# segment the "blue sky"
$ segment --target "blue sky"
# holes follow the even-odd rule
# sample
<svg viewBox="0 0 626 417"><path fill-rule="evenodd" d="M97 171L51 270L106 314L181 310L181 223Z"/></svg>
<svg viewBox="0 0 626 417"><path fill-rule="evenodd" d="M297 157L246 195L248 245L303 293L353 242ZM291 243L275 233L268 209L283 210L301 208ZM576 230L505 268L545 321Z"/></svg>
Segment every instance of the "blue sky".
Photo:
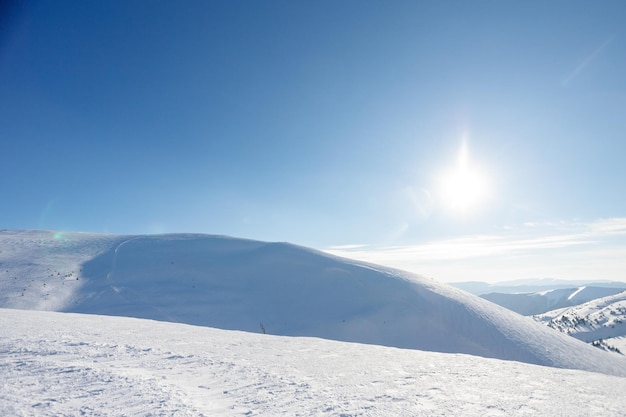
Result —
<svg viewBox="0 0 626 417"><path fill-rule="evenodd" d="M0 7L0 226L114 233L200 232L275 241L286 241L408 269L447 281L471 279L496 280L538 277L626 280L626 25L626 5L623 1L479 2L363 1L320 2L186 1L41 1ZM460 172L462 148L465 152L462 180L446 194L446 179Z"/></svg>

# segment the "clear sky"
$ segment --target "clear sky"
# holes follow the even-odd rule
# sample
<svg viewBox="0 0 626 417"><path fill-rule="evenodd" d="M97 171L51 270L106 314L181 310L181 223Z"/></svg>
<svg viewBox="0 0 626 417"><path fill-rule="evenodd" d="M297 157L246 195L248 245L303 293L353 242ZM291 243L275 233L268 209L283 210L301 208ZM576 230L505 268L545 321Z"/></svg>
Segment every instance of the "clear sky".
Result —
<svg viewBox="0 0 626 417"><path fill-rule="evenodd" d="M199 232L274 241L286 241L415 271L446 281L541 278L626 280L626 1L132 1L64 1L3 2L0 8L0 228L46 229L117 233Z"/></svg>

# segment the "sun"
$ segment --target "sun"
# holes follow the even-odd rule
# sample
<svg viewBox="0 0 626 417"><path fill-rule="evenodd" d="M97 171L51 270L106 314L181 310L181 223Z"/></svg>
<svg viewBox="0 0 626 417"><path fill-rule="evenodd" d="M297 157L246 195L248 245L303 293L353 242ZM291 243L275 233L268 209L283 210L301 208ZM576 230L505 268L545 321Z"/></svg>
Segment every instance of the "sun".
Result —
<svg viewBox="0 0 626 417"><path fill-rule="evenodd" d="M466 144L464 143L460 151L457 166L444 173L440 179L440 189L443 204L446 208L455 212L463 213L467 213L476 209L485 202L488 195L489 183L488 177L479 167L475 166L470 163Z"/></svg>

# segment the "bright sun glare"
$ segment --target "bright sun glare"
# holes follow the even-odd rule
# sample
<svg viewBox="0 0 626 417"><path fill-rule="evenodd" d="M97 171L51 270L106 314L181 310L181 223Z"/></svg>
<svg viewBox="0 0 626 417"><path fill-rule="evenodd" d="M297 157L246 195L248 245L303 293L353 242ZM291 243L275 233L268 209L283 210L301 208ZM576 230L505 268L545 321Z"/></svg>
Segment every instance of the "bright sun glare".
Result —
<svg viewBox="0 0 626 417"><path fill-rule="evenodd" d="M441 179L441 192L444 205L455 212L466 213L477 208L480 204L484 202L488 193L488 179L480 169L472 165L469 160L467 147L464 142L460 152L457 166L443 175Z"/></svg>

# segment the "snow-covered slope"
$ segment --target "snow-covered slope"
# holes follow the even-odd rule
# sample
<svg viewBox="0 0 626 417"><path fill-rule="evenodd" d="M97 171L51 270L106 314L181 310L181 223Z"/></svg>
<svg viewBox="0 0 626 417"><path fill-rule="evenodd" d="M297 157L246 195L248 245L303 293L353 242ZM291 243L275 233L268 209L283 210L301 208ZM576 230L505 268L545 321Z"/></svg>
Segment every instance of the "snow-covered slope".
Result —
<svg viewBox="0 0 626 417"><path fill-rule="evenodd" d="M534 315L544 313L556 309L578 305L588 301L616 294L624 291L624 288L620 288L596 286L583 286L574 288L555 289L529 293L517 293L513 294L505 293L492 293L481 295L481 297L523 315Z"/></svg>
<svg viewBox="0 0 626 417"><path fill-rule="evenodd" d="M109 236L33 231L2 231L0 235L0 307L76 312L148 318L228 329L292 336L312 336L330 339L443 352L464 353L558 367L588 370L626 376L626 360L591 347L487 301L446 285L405 272L335 257L323 253L284 243L271 243L204 235Z"/></svg>
<svg viewBox="0 0 626 417"><path fill-rule="evenodd" d="M546 313L532 317L552 328L603 349L620 353L626 353L626 291L615 295L599 298L580 305L568 308L554 310Z"/></svg>
<svg viewBox="0 0 626 417"><path fill-rule="evenodd" d="M407 416L623 416L626 409L626 378L455 354L448 354L337 342L310 338L280 337L129 318L47 312L0 309L0 415L7 416L211 416L359 416L370 417Z"/></svg>

